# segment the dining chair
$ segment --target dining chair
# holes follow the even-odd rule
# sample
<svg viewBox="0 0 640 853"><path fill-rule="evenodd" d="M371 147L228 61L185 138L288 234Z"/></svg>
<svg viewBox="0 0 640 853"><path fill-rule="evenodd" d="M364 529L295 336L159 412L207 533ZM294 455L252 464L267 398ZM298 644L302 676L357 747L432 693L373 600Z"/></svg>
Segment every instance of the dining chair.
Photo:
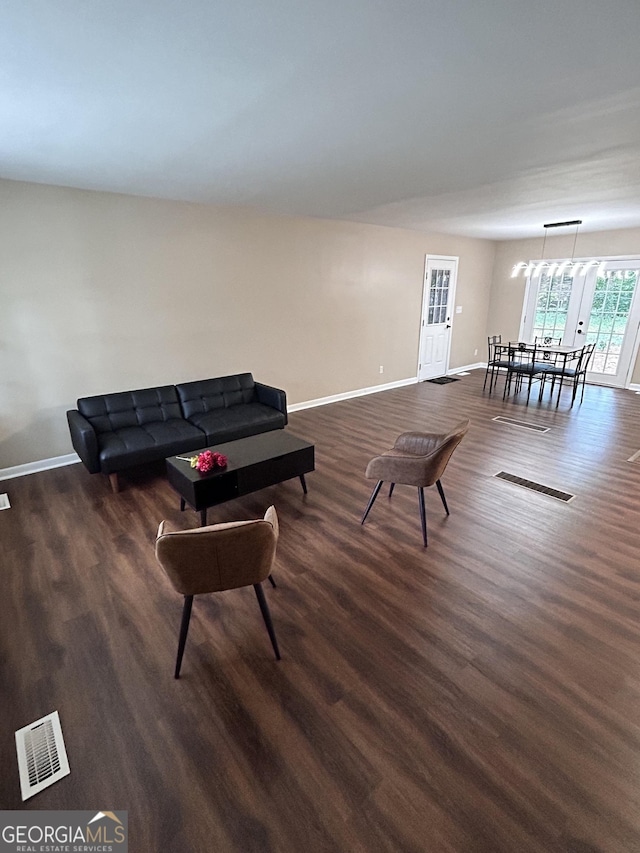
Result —
<svg viewBox="0 0 640 853"><path fill-rule="evenodd" d="M575 367L567 367L560 378L560 385L558 393L558 400L556 405L558 405L563 383L565 379L570 379L572 383L572 392L571 407L574 405L578 389L581 385L581 394L580 403L582 403L584 396L584 388L586 381L586 375L597 343L591 343L583 347Z"/></svg>
<svg viewBox="0 0 640 853"><path fill-rule="evenodd" d="M540 336L535 336L534 340L538 349L538 362L540 381L539 401L542 400L543 392L546 385L547 379L551 378L551 389L550 396L552 400L556 379L562 376L567 367L567 362L570 357L567 353L555 351L549 348L562 345L562 337L555 338L548 335L542 335Z"/></svg>
<svg viewBox="0 0 640 853"><path fill-rule="evenodd" d="M501 335L496 335L488 337L488 359L483 388L483 392L486 388L487 378L490 377L489 386L489 393L493 391L499 370L508 368L508 345L502 345Z"/></svg>
<svg viewBox="0 0 640 853"><path fill-rule="evenodd" d="M522 342L509 342L508 357L509 364L503 394L503 400L511 393L512 383L517 394L520 390L525 379L527 383L527 405L529 401L533 379L540 376L542 369L537 360L538 349L536 345Z"/></svg>
<svg viewBox="0 0 640 853"><path fill-rule="evenodd" d="M595 348L595 342L584 346L573 353L563 354L556 354L555 360L551 363L540 363L543 384L549 378L551 378L551 397L554 390L555 382L558 382L558 393L556 403L556 408L559 404L562 390L566 380L571 381L572 393L571 407L574 403L577 395L578 388L582 385L581 403L584 396L584 386L589 364Z"/></svg>
<svg viewBox="0 0 640 853"><path fill-rule="evenodd" d="M458 424L445 434L414 432L403 433L396 439L393 448L372 459L367 466L365 477L379 480L374 488L360 523L364 524L384 481L390 482L389 497L391 497L396 483L413 486L417 486L424 547L427 547L427 526L424 493L424 488L435 484L437 488L446 513L450 514L440 479L452 454L467 432L470 424L468 419Z"/></svg>
<svg viewBox="0 0 640 853"><path fill-rule="evenodd" d="M540 390L539 399L541 400L544 389L549 379L551 381L550 400L552 400L556 382L559 383L557 403L558 406L563 380L571 376L574 369L571 365L579 360L582 350L577 350L573 353L549 352L544 352L538 362L538 366L540 378Z"/></svg>
<svg viewBox="0 0 640 853"><path fill-rule="evenodd" d="M179 678L182 660L187 638L194 596L253 585L276 658L281 659L269 609L260 583L269 577L275 587L271 574L278 537L278 520L275 508L271 505L265 514L264 519L217 524L185 530L171 530L165 521L160 523L155 545L156 557L176 591L185 597L174 677Z"/></svg>

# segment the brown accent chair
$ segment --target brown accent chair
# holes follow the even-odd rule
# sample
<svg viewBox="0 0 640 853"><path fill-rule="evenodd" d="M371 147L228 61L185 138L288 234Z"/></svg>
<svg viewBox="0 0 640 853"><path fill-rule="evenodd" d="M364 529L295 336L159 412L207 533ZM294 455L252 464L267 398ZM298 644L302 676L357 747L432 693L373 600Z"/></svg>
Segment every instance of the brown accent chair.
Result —
<svg viewBox="0 0 640 853"><path fill-rule="evenodd" d="M216 524L187 530L169 530L166 521L160 522L155 547L156 557L177 592L184 596L184 605L174 678L178 678L187 637L194 595L205 594L253 585L276 658L281 660L268 606L260 583L267 578L276 586L270 573L274 561L279 530L276 509L271 505L262 520L255 520Z"/></svg>
<svg viewBox="0 0 640 853"><path fill-rule="evenodd" d="M459 422L448 434L436 434L416 432L407 432L400 435L391 449L371 460L367 467L365 477L378 480L362 518L361 525L365 521L384 481L390 482L389 497L391 497L396 483L418 487L419 504L424 546L427 547L427 528L424 495L424 488L436 484L447 516L449 511L440 479L453 452L468 430L469 419Z"/></svg>

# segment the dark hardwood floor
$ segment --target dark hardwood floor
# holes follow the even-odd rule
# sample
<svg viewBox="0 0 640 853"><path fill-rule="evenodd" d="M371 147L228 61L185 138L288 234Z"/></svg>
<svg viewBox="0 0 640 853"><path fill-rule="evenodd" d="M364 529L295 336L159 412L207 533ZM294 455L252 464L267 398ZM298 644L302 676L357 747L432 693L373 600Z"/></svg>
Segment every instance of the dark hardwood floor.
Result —
<svg viewBox="0 0 640 853"><path fill-rule="evenodd" d="M196 513L183 513L160 468L123 477L123 492L112 494L107 480L74 465L0 484L13 506L0 514L2 560L0 617L2 714L0 806L6 809L127 809L133 853L376 851L640 852L640 464L626 461L640 446L640 398L631 392L587 386L583 405L569 409L569 390L558 406L482 395L483 370L444 386L425 383L291 414L289 430L316 443L316 472L308 476L306 497L297 479L211 510L211 521L260 517L273 502L282 526L276 565L277 590L265 587L283 659L276 663L252 588L196 599L180 680L172 678L182 604L154 559L153 542L161 518L197 527ZM416 489L398 485L390 501L383 490L363 527L359 522L373 484L363 478L367 461L406 429L444 430L465 416L472 420L469 433L453 456L442 481L452 515L445 516L436 489L427 490L429 549L422 546ZM22 805L13 731L54 710L59 710L72 774ZM494 478L501 469L576 495L567 505ZM492 421L499 413L551 428L543 435Z"/></svg>

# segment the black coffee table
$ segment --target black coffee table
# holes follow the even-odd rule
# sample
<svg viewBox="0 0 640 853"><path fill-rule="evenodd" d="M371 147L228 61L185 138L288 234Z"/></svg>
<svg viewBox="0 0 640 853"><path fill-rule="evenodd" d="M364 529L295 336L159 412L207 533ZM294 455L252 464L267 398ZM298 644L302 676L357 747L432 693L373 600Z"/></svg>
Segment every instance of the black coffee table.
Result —
<svg viewBox="0 0 640 853"><path fill-rule="evenodd" d="M305 494L307 493L305 474L314 470L314 445L286 431L281 429L213 446L207 449L218 452L228 457L227 467L202 474L190 466L190 462L175 456L166 459L168 481L181 497L180 509L184 510L186 503L200 513L201 525L206 525L208 508L295 477L299 477ZM189 455L197 455L201 450Z"/></svg>

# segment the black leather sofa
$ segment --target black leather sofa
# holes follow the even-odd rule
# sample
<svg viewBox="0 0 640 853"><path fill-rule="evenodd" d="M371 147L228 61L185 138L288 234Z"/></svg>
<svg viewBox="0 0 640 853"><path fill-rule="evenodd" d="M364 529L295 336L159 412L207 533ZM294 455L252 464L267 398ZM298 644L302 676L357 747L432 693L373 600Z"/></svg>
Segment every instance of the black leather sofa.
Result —
<svg viewBox="0 0 640 853"><path fill-rule="evenodd" d="M66 412L73 446L90 473L109 474L113 490L118 491L118 472L134 466L275 429L284 428L287 422L286 394L282 390L256 382L250 372L199 381L82 398L77 400L77 409Z"/></svg>

